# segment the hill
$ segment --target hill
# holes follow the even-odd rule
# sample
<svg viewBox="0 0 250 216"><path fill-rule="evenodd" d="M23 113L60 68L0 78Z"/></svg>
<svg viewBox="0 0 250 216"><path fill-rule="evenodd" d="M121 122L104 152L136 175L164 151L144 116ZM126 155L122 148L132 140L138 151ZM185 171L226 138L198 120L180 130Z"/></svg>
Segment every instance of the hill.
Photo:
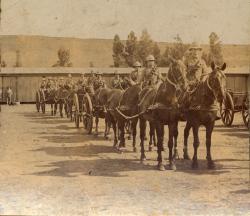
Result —
<svg viewBox="0 0 250 216"><path fill-rule="evenodd" d="M70 38L56 37L34 36L0 36L0 42L2 50L2 58L6 62L8 67L12 67L16 61L16 51L19 50L23 67L49 67L56 63L57 59L57 50L62 47L65 48L70 49L71 53L71 60L74 67L89 67L91 61L95 67L108 67L113 64L112 53L112 46L113 40L109 39L86 39ZM230 67L238 67L249 66L250 54L250 45L223 45L223 53L225 60ZM158 43L162 53L169 43L163 42ZM209 47L208 45L203 45L205 51L207 51Z"/></svg>

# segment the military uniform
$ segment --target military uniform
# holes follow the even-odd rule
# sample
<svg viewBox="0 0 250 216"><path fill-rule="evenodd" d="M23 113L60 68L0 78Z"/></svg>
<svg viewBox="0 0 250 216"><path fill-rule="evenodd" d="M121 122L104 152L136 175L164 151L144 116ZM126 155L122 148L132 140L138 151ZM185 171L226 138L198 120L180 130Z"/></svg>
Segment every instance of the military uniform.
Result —
<svg viewBox="0 0 250 216"><path fill-rule="evenodd" d="M105 86L105 82L101 76L101 73L96 74L100 76L98 77L94 80L93 86L95 91L100 88Z"/></svg>
<svg viewBox="0 0 250 216"><path fill-rule="evenodd" d="M114 75L116 76L112 79L111 83L111 87L117 89L122 89L123 87L122 88L123 84L123 81L119 76L116 71L115 71Z"/></svg>
<svg viewBox="0 0 250 216"><path fill-rule="evenodd" d="M160 72L157 68L156 66L151 67L153 68L147 67L142 71L139 82L143 84L142 85L143 88L148 87L155 87L158 83L162 81L162 76ZM147 62L150 61L155 61L154 57L151 55L149 55L146 60Z"/></svg>

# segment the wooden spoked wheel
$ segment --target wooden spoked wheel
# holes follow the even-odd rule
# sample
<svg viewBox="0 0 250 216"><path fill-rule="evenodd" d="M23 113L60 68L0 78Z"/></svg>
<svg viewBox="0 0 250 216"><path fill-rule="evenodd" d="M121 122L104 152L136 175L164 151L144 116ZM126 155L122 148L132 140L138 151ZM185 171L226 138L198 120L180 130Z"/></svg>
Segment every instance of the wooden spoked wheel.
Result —
<svg viewBox="0 0 250 216"><path fill-rule="evenodd" d="M79 109L79 104L78 95L75 93L73 97L73 102L72 111L73 117L75 124L76 127L79 128L80 117L79 114L80 110Z"/></svg>
<svg viewBox="0 0 250 216"><path fill-rule="evenodd" d="M221 105L220 110L221 117L223 122L225 126L231 126L234 119L234 105L232 97L229 92L227 92L225 97Z"/></svg>
<svg viewBox="0 0 250 216"><path fill-rule="evenodd" d="M40 92L38 91L36 91L36 108L38 113L40 110L40 101L41 103L40 96Z"/></svg>
<svg viewBox="0 0 250 216"><path fill-rule="evenodd" d="M88 134L90 134L92 133L93 123L93 105L90 97L88 93L86 93L83 98L82 105L83 112L82 113L83 121L83 125L86 130L87 130Z"/></svg>

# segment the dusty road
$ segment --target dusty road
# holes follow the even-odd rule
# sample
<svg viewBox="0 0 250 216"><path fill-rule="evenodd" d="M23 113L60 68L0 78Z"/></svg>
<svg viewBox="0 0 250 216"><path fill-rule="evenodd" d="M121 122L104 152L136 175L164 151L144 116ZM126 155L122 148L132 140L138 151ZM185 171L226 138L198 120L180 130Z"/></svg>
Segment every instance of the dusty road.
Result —
<svg viewBox="0 0 250 216"><path fill-rule="evenodd" d="M123 154L117 153L112 147L112 142L103 139L103 133L97 137L85 134L83 128L77 129L69 120L51 116L47 114L35 113L35 105L21 105L11 107L3 106L0 115L0 214L45 215L219 215L250 215L249 164L249 137L248 132L242 124L241 116L236 117L233 128L225 128L218 120L213 136L212 154L216 164L216 170L206 170L204 134L204 130L201 131L201 145L199 149L199 170L191 170L191 161L177 160L177 172L168 170L161 172L156 170L156 152L147 153L148 160L144 165L139 162L139 153L132 153L131 142L127 141L127 152ZM179 153L182 153L183 133L183 124L180 124ZM191 138L189 144L190 156L193 152ZM103 131L103 125L99 131ZM164 153L166 159L167 152Z"/></svg>

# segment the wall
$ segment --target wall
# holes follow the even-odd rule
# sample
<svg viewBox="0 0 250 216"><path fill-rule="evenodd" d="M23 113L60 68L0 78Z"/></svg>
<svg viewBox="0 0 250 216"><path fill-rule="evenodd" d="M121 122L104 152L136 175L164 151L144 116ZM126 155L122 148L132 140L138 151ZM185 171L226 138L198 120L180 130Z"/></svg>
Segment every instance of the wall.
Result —
<svg viewBox="0 0 250 216"><path fill-rule="evenodd" d="M26 102L35 102L35 92L39 87L42 77L42 76L51 77L57 77L61 76L66 77L71 72L73 79L77 80L82 72L87 74L87 76L90 74L91 70L95 71L99 71L103 73L103 76L109 86L112 77L116 69L121 76L125 76L131 72L131 68L2 68L0 74L0 88L2 91L2 99L1 99L4 103L6 100L6 90L9 85L13 89L15 101ZM226 72L227 80L227 87L234 91L241 92L245 92L249 91L248 87L249 79L249 72L248 68L241 69L237 70L228 68ZM159 68L161 73L167 73L168 68Z"/></svg>

